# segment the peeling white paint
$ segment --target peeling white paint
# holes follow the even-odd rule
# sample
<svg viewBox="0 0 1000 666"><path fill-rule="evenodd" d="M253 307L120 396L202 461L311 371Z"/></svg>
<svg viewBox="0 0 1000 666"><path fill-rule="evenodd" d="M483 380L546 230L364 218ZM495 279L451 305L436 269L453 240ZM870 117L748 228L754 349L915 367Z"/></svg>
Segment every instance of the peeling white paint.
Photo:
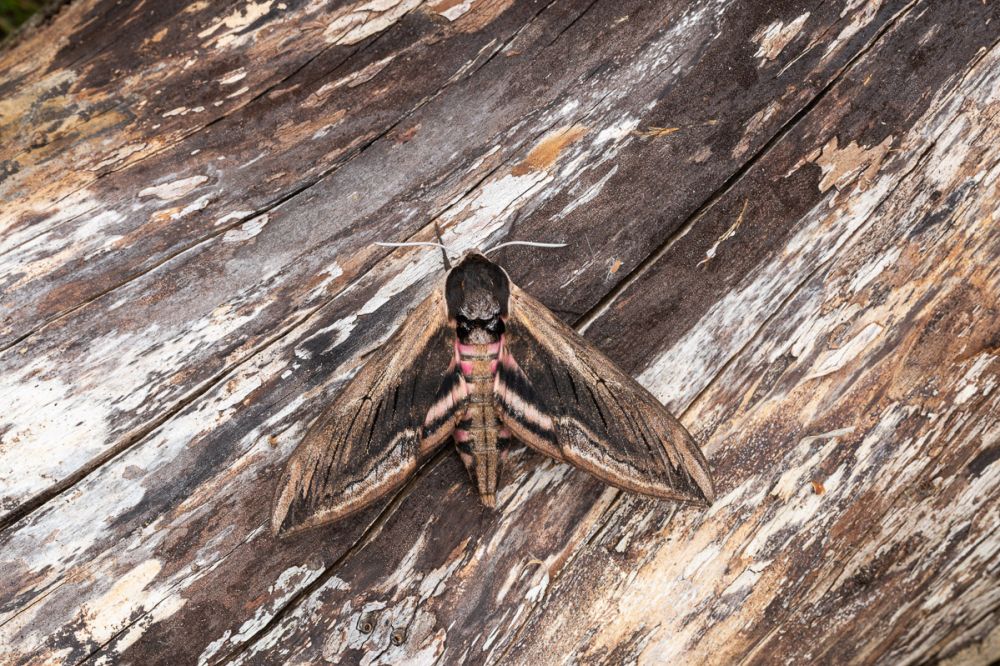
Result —
<svg viewBox="0 0 1000 666"><path fill-rule="evenodd" d="M215 21L198 34L199 39L207 39L204 45L222 49L231 48L245 44L248 40L252 39L256 31L244 31L252 24L270 13L275 0L262 0L258 2L252 0L228 15L220 18Z"/></svg>
<svg viewBox="0 0 1000 666"><path fill-rule="evenodd" d="M229 649L246 641L264 627L301 587L308 585L323 573L324 567L313 568L306 566L292 566L281 573L268 591L270 595L266 604L256 608L253 616L242 624L235 633L227 630L223 636L209 644L197 659L199 666L207 664L224 649ZM347 585L335 578L327 584L337 585L338 584Z"/></svg>
<svg viewBox="0 0 1000 666"><path fill-rule="evenodd" d="M836 38L827 41L825 54L823 58L824 63L828 60L860 31L874 20L884 4L883 0L848 0L841 12L841 17L851 16Z"/></svg>
<svg viewBox="0 0 1000 666"><path fill-rule="evenodd" d="M191 108L184 106L178 107L163 113L161 117L165 118L177 116L184 116L190 113L199 113L205 110L203 106L199 106Z"/></svg>
<svg viewBox="0 0 1000 666"><path fill-rule="evenodd" d="M216 226L222 225L230 221L244 218L253 214L254 211L248 211L236 210L238 211L233 211L217 219L214 224Z"/></svg>
<svg viewBox="0 0 1000 666"><path fill-rule="evenodd" d="M177 212L170 215L171 219L180 219L190 214L204 209L211 200L208 195L204 195Z"/></svg>
<svg viewBox="0 0 1000 666"><path fill-rule="evenodd" d="M764 267L759 268L747 282L736 285L717 303L670 350L655 361L640 375L639 381L661 399L682 405L693 396L692 387L699 385L697 377L710 376L715 363L719 362L720 345L726 347L730 341L745 340L757 329L748 325L747 314L769 312L796 286L788 281L788 275L808 275L812 268L838 253L859 227L871 221L869 217L892 187L891 179L878 179L868 188L857 192L834 210L821 203L803 217L781 254ZM674 359L680 357L690 360L680 371Z"/></svg>
<svg viewBox="0 0 1000 666"><path fill-rule="evenodd" d="M814 370L806 378L813 379L825 376L841 369L864 352L872 342L880 336L884 329L881 324L874 322L868 324L841 347L821 353L814 366Z"/></svg>
<svg viewBox="0 0 1000 666"><path fill-rule="evenodd" d="M326 103L331 94L342 87L353 88L363 84L373 79L395 59L396 54L392 54L331 82L325 84L310 95L301 105L306 108L316 108ZM314 133L313 138L320 138L339 122L338 120L321 128Z"/></svg>
<svg viewBox="0 0 1000 666"><path fill-rule="evenodd" d="M408 12L421 4L424 0L371 0L351 5L336 13L334 18L324 31L323 36L326 42L346 45L355 44L387 28Z"/></svg>
<svg viewBox="0 0 1000 666"><path fill-rule="evenodd" d="M105 210L95 215L87 217L71 226L70 233L62 233L57 229L39 234L8 255L0 256L0 274L17 278L3 286L3 292L9 295L14 293L32 281L45 275L68 260L80 256L82 248L87 248L84 257L91 258L100 253L112 251L121 237L113 232L125 216L113 210Z"/></svg>
<svg viewBox="0 0 1000 666"><path fill-rule="evenodd" d="M854 293L859 293L888 268L896 263L899 258L902 249L899 247L894 247L884 254L877 257L859 269L851 283L850 288Z"/></svg>
<svg viewBox="0 0 1000 666"><path fill-rule="evenodd" d="M549 576L547 568L540 567L533 578L533 583L526 592L525 597L525 601L529 603L537 603L544 595L549 583Z"/></svg>
<svg viewBox="0 0 1000 666"><path fill-rule="evenodd" d="M253 218L243 223L240 227L229 230L223 235L222 240L225 243L243 242L251 239L260 233L269 221L269 217L267 213Z"/></svg>
<svg viewBox="0 0 1000 666"><path fill-rule="evenodd" d="M223 78L219 80L219 84L225 86L231 85L243 80L246 77L247 73L243 67L235 70Z"/></svg>
<svg viewBox="0 0 1000 666"><path fill-rule="evenodd" d="M760 46L754 57L760 58L762 62L775 60L789 43L799 34L810 14L806 12L787 24L780 20L774 22L758 31L752 38L753 42Z"/></svg>
<svg viewBox="0 0 1000 666"><path fill-rule="evenodd" d="M80 616L83 621L83 627L77 632L81 641L93 641L101 645L109 640L122 629L140 604L139 600L143 591L156 577L162 568L162 562L153 559L142 562L126 573L105 593L96 599L84 603L80 610Z"/></svg>
<svg viewBox="0 0 1000 666"><path fill-rule="evenodd" d="M200 185L208 181L208 177L203 175L197 175L177 180L166 182L159 185L148 187L140 190L138 194L139 198L154 197L163 200L174 200L182 197L188 194L194 190Z"/></svg>

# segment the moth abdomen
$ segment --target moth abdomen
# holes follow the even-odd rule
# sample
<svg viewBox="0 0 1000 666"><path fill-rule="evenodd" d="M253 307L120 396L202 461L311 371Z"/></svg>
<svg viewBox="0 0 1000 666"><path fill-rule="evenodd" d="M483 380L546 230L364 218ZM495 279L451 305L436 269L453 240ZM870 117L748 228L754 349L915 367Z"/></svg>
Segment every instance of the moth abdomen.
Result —
<svg viewBox="0 0 1000 666"><path fill-rule="evenodd" d="M466 343L460 335L455 347L458 366L468 388L468 402L454 434L462 459L477 487L482 503L489 507L495 506L495 498L500 476L500 448L510 436L504 429L494 401L493 390L503 336L493 336L491 332L469 329L466 340L484 340L480 343Z"/></svg>

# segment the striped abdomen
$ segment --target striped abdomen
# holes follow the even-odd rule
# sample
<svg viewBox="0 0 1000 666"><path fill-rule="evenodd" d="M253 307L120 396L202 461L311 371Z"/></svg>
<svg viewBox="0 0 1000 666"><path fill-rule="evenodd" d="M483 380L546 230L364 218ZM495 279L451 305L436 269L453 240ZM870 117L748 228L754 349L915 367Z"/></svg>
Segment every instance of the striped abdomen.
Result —
<svg viewBox="0 0 1000 666"><path fill-rule="evenodd" d="M495 495L499 479L501 454L509 445L510 433L501 423L494 405L493 388L502 340L489 344L464 344L456 341L456 352L460 369L468 388L468 401L466 409L456 428L454 435L461 456L476 484L483 504L490 507L495 506Z"/></svg>

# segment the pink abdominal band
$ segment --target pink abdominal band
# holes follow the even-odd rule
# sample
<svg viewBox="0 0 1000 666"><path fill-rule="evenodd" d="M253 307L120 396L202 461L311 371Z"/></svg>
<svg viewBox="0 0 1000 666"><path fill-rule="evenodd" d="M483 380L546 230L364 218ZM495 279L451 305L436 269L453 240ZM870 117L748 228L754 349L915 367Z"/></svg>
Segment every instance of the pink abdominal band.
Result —
<svg viewBox="0 0 1000 666"><path fill-rule="evenodd" d="M472 376L473 368L472 361L463 360L463 356L473 356L477 355L479 345L464 345L456 340L456 350L460 367L461 373L467 377ZM500 341L485 346L487 352L492 358L490 362L490 373L495 375L497 367L497 356L499 355L502 342L502 337Z"/></svg>

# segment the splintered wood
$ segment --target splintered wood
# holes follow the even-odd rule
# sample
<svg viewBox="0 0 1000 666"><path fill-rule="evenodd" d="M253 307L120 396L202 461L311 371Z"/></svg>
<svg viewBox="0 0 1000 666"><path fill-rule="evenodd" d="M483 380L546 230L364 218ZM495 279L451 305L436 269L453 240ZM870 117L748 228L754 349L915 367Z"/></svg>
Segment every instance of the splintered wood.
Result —
<svg viewBox="0 0 1000 666"><path fill-rule="evenodd" d="M1000 78L1000 3L914 0L761 3L472 0L306 3L76 0L0 54L0 664L799 663L988 663L1000 656ZM432 240L436 223L456 250L514 239L569 242L564 250L505 249L494 255L515 281L586 335L679 415L710 458L719 498L706 512L635 497L523 449L506 466L495 513L482 508L456 454L437 455L393 498L339 523L276 541L267 526L277 475L312 419L441 274L437 251L374 248L375 240Z"/></svg>

